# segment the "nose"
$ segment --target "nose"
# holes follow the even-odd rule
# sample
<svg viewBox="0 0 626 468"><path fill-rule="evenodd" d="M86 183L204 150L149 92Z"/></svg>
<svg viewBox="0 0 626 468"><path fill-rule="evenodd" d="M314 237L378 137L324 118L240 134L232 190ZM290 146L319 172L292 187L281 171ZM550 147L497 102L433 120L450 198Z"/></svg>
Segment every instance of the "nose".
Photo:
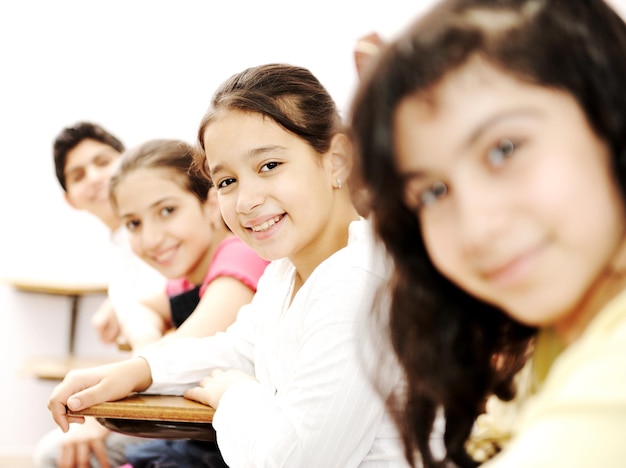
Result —
<svg viewBox="0 0 626 468"><path fill-rule="evenodd" d="M86 179L90 182L97 182L104 178L106 174L103 168L99 167L94 164L88 164L86 167Z"/></svg>
<svg viewBox="0 0 626 468"><path fill-rule="evenodd" d="M265 199L262 189L262 184L257 182L252 178L239 179L237 194L237 202L236 209L238 213L245 214L251 213L255 208L263 203Z"/></svg>
<svg viewBox="0 0 626 468"><path fill-rule="evenodd" d="M141 232L141 239L143 250L148 252L152 252L158 249L162 242L164 237L163 230L159 227L157 223L149 221L143 221Z"/></svg>
<svg viewBox="0 0 626 468"><path fill-rule="evenodd" d="M463 251L470 255L483 254L495 246L502 237L508 221L507 218L511 210L505 197L506 191L498 190L497 184L485 180L479 182L473 181L458 181L455 185L455 203L457 223L456 229L460 238Z"/></svg>

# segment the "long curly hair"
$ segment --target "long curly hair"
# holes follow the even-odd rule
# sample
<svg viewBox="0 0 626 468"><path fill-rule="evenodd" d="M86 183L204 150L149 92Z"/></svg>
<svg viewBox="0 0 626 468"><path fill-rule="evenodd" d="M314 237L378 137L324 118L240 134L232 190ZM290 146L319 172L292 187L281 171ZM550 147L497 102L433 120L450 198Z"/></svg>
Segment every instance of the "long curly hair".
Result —
<svg viewBox="0 0 626 468"><path fill-rule="evenodd" d="M593 129L611 150L614 174L624 198L626 187L626 28L622 19L602 0L448 0L439 3L386 46L359 86L350 111L350 126L359 158L358 167L370 193L372 215L377 233L393 260L395 271L389 285L391 298L388 325L390 343L404 373L407 386L390 400L405 444L406 458L414 465L418 449L425 466L445 466L450 462L463 466L477 466L464 447L476 418L483 411L485 400L492 394L506 401L514 396L513 378L523 365L536 330L516 322L499 309L476 299L441 275L430 260L422 238L419 218L403 203L403 184L395 164L394 115L400 102L410 94L428 95L446 75L457 70L473 57L479 56L496 67L526 82L567 92L578 102ZM430 451L429 440L438 409L445 413L445 460L437 460Z"/></svg>

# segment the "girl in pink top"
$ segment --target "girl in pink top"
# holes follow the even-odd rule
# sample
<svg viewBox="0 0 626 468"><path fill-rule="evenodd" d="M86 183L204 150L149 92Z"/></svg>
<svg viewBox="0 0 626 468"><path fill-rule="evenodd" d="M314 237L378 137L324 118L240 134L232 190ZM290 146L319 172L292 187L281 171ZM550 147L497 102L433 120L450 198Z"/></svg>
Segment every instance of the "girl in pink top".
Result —
<svg viewBox="0 0 626 468"><path fill-rule="evenodd" d="M134 312L126 316L122 323L123 331L134 350L161 338L168 329L177 327L176 336L207 336L226 329L234 320L240 307L251 300L258 279L267 264L251 249L234 236L224 223L209 180L190 169L193 159L193 147L179 140L151 140L125 153L118 168L111 181L110 190L112 202L128 232L131 247L138 256L170 279L163 293L144 300Z"/></svg>

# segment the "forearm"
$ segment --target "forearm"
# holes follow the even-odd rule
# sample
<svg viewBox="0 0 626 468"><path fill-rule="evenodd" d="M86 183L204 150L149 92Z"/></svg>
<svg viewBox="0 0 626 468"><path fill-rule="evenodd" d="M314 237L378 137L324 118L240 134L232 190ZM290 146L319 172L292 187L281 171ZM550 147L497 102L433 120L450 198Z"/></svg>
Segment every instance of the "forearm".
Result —
<svg viewBox="0 0 626 468"><path fill-rule="evenodd" d="M254 368L250 359L246 354L239 342L232 340L228 333L220 333L211 337L199 338L180 338L152 347L148 347L138 354L149 363L153 385L146 390L150 393L171 394L181 395L188 389L195 386L215 368L229 369L233 368L254 375Z"/></svg>
<svg viewBox="0 0 626 468"><path fill-rule="evenodd" d="M122 333L133 350L138 350L147 345L155 342L162 338L167 328L164 318L156 312L141 304L137 304L124 315L125 319L121 324Z"/></svg>

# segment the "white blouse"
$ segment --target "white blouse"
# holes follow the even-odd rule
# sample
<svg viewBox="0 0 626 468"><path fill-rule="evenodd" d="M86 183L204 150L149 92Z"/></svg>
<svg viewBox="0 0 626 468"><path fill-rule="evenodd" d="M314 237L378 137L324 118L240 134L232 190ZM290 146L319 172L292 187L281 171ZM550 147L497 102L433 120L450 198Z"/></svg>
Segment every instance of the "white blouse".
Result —
<svg viewBox="0 0 626 468"><path fill-rule="evenodd" d="M235 322L227 331L208 338L183 338L145 351L143 356L151 367L153 384L145 393L178 394L195 385L214 368L235 368L255 376L257 380L234 383L223 395L213 421L220 450L227 464L232 467L395 467L406 466L401 441L380 396L371 385L360 356L366 346L363 326L371 319L373 299L390 270L380 247L376 247L369 221L361 219L350 224L348 245L334 254L317 267L289 304L295 275L294 266L286 258L270 263L261 278L253 301L241 309Z"/></svg>

